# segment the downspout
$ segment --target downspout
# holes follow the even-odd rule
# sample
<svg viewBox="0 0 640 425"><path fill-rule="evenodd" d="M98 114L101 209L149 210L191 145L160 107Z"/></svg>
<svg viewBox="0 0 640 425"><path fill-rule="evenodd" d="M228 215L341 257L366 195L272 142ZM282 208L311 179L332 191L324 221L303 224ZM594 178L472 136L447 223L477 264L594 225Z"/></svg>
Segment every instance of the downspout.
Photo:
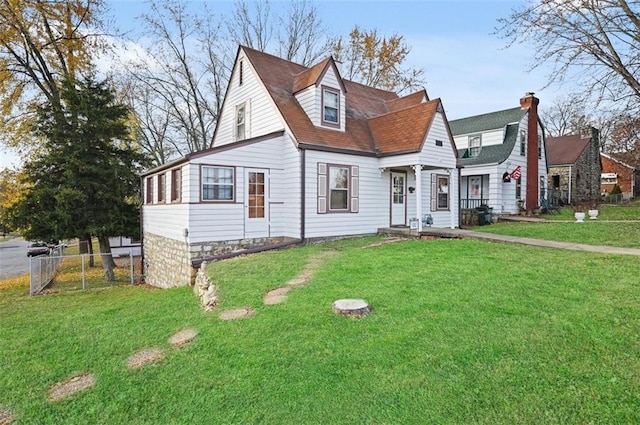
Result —
<svg viewBox="0 0 640 425"><path fill-rule="evenodd" d="M141 277L141 283L143 283L143 279L145 271L144 250L144 235L143 228L144 230L143 221L143 210L145 198L144 197L144 177L140 176L140 181L141 185L140 186L141 201L140 210L140 230L141 264L141 269L140 273Z"/></svg>
<svg viewBox="0 0 640 425"><path fill-rule="evenodd" d="M306 154L305 156L306 151L303 149L301 149L301 197L300 201L301 209L300 218L301 216L300 233L300 240L303 241L305 240L305 226L306 218L305 214L306 204L306 175Z"/></svg>
<svg viewBox="0 0 640 425"><path fill-rule="evenodd" d="M458 190L458 207L457 205L458 211L458 228L462 228L462 223L461 202L461 192L460 188L461 182L461 167L456 167L458 172L458 180L457 184Z"/></svg>

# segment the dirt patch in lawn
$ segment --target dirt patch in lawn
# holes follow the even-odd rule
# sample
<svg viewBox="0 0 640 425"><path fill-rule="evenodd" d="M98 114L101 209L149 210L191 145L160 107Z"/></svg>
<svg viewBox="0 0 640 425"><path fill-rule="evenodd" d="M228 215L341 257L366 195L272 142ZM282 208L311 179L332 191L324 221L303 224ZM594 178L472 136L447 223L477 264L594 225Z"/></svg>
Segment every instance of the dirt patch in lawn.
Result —
<svg viewBox="0 0 640 425"><path fill-rule="evenodd" d="M189 328L180 331L175 334L168 339L168 343L175 348L179 348L188 344L194 340L197 334L196 330Z"/></svg>
<svg viewBox="0 0 640 425"><path fill-rule="evenodd" d="M243 307L237 309L227 310L220 313L219 318L222 320L227 321L241 319L250 317L255 314L255 310L250 307Z"/></svg>
<svg viewBox="0 0 640 425"><path fill-rule="evenodd" d="M165 358L165 352L160 348L152 347L154 348L145 348L138 351L132 354L127 360L127 367L133 370L138 369L150 364L158 362Z"/></svg>
<svg viewBox="0 0 640 425"><path fill-rule="evenodd" d="M14 414L11 410L4 408L0 406L0 425L12 425L15 420L16 419Z"/></svg>
<svg viewBox="0 0 640 425"><path fill-rule="evenodd" d="M66 398L88 388L92 387L95 383L96 380L94 374L86 373L69 378L64 381L55 384L48 392L48 399L51 401L58 401Z"/></svg>
<svg viewBox="0 0 640 425"><path fill-rule="evenodd" d="M287 286L291 287L295 287L302 286L308 283L311 278L317 269L327 260L337 257L339 254L339 252L330 250L321 252L311 257L308 261L304 269L299 275L287 282Z"/></svg>
<svg viewBox="0 0 640 425"><path fill-rule="evenodd" d="M387 238L382 240L362 247L363 249L377 247L389 244L401 242L408 240L405 238Z"/></svg>

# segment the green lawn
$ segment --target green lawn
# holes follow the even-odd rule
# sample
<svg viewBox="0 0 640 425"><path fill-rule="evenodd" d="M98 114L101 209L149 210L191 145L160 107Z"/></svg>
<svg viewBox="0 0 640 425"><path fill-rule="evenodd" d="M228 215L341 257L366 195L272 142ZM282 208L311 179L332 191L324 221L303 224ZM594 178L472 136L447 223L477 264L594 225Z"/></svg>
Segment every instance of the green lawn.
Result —
<svg viewBox="0 0 640 425"><path fill-rule="evenodd" d="M598 208L600 220L640 220L640 200L636 199L632 203L617 205L599 205ZM540 215L541 217L550 220L575 220L574 215L574 210L570 207L564 207L557 213Z"/></svg>
<svg viewBox="0 0 640 425"><path fill-rule="evenodd" d="M474 231L540 239L598 245L634 248L640 248L640 222L608 222L587 220L583 223L566 222L558 223L495 223L487 226L475 227Z"/></svg>
<svg viewBox="0 0 640 425"><path fill-rule="evenodd" d="M202 313L190 288L151 290L139 285L34 297L24 296L24 288L9 286L0 291L0 408L12 410L21 424L99 423L110 424L196 424L207 423L338 424L387 423L392 424L640 423L640 262L623 257L468 240L411 241L364 249L358 248L376 239L364 238L264 253L213 264L208 269L220 288L221 304L213 313ZM312 256L327 250L335 251L317 270L308 285L293 290L284 304L262 306L262 294L296 276ZM47 390L56 382L84 371L96 374L97 386L56 404L46 401ZM374 309L370 316L360 319L337 316L330 310L333 300L347 297L365 298ZM168 350L164 361L136 371L126 370L125 359L139 348L156 346ZM182 349L169 349L166 338L187 326L199 331L195 341ZM216 317L220 310L249 305L257 309L254 317L225 323Z"/></svg>

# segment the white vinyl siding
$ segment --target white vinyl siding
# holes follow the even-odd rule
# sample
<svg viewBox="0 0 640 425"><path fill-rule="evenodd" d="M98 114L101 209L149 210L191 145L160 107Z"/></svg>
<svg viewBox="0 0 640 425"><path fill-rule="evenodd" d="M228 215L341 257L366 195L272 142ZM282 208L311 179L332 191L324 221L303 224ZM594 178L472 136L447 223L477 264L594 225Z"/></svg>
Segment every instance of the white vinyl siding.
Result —
<svg viewBox="0 0 640 425"><path fill-rule="evenodd" d="M241 50L239 60L243 61L243 84L239 85L239 66L235 69L230 81L230 84L223 108L221 112L213 146L219 146L231 143L236 141L236 105L245 104L247 117L245 125L245 138L253 138L285 129L285 124L261 81L256 77L256 73L251 64L243 55Z"/></svg>

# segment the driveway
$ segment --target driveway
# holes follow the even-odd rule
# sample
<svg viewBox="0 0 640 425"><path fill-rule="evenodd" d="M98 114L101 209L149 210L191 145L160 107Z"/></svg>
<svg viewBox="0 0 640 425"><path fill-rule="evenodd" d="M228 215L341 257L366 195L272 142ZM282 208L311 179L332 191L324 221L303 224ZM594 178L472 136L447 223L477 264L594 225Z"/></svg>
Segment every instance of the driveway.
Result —
<svg viewBox="0 0 640 425"><path fill-rule="evenodd" d="M0 279L4 279L12 277L16 277L25 274L29 272L29 259L27 256L27 248L29 243L21 238L16 238L3 241L0 237Z"/></svg>

